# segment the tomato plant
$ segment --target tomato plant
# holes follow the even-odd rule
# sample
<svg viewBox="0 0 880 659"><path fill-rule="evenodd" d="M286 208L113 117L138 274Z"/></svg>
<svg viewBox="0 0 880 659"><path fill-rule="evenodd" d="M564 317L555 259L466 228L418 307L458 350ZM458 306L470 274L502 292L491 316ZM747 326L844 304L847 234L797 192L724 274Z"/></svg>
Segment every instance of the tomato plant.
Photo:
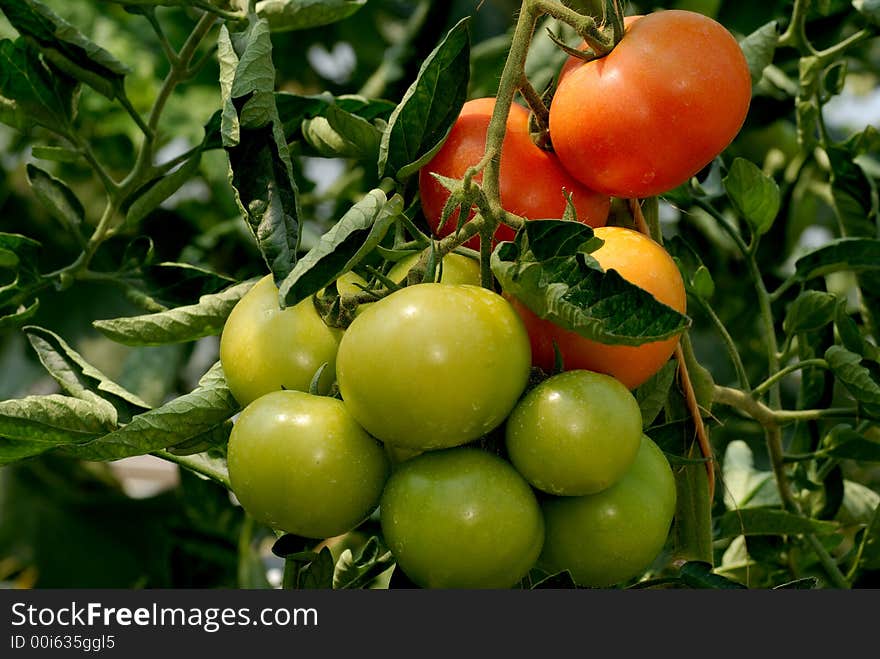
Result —
<svg viewBox="0 0 880 659"><path fill-rule="evenodd" d="M562 497L547 499L542 505L546 529L546 537L540 561L541 565L551 573L567 570L578 585L600 587L623 583L642 573L659 554L666 543L675 510L676 491L673 473L662 451L647 436L642 436L635 460L624 476L612 486L598 493L577 497Z"/></svg>
<svg viewBox="0 0 880 659"><path fill-rule="evenodd" d="M327 364L327 368L321 375L317 388L326 394L333 380L332 372L342 331L325 325L309 299L290 307L281 309L277 289L269 274L254 285L234 307L225 324L221 335L219 355L229 388L239 403L244 406L267 393L283 389L308 391L312 380L322 365Z"/></svg>
<svg viewBox="0 0 880 659"><path fill-rule="evenodd" d="M632 389L644 383L668 361L679 340L678 335L659 341L646 342L636 346L604 344L563 328L552 322L538 317L526 306L512 297L512 303L525 322L530 339L533 363L549 372L554 369L557 349L565 369L586 369L610 374ZM591 254L605 270L617 270L621 276L652 294L658 301L684 313L687 302L684 283L677 266L665 249L645 235L624 227L601 227L594 233L604 241L603 245Z"/></svg>
<svg viewBox="0 0 880 659"><path fill-rule="evenodd" d="M274 528L306 537L320 539L338 536L354 529L376 508L389 472L388 460L380 444L357 424L339 400L297 391L278 391L263 395L247 406L235 424L229 438L227 460L232 490L246 511L260 522Z"/></svg>
<svg viewBox="0 0 880 659"><path fill-rule="evenodd" d="M342 338L336 364L340 392L353 416L375 437L395 447L429 449L457 446L476 439L502 424L528 383L530 357L528 338L518 316L502 296L477 286L429 283L410 286L395 292L372 305L355 319Z"/></svg>
<svg viewBox="0 0 880 659"><path fill-rule="evenodd" d="M531 220L563 217L567 201L566 195L570 195L578 220L592 226L604 226L610 207L610 198L605 194L599 194L581 184L564 170L554 155L536 146L529 133L529 111L515 103L510 109L501 151L500 194L501 203L506 210ZM419 172L419 189L422 208L431 229L438 237L455 233L459 211L453 211L444 223L442 214L451 194L433 174L455 179L463 177L468 169L479 162L486 150L486 134L495 103L494 98L478 98L466 102L441 148ZM496 230L494 237L496 241L512 240L514 233L511 228L502 224ZM479 238L471 238L465 245L475 249L479 248Z"/></svg>
<svg viewBox="0 0 880 659"><path fill-rule="evenodd" d="M642 417L637 401L621 382L610 376L583 370L574 370L548 378L527 393L508 417L505 430L507 452L513 465L534 487L552 494L568 496L590 494L603 490L615 483L627 472L636 456L642 438Z"/></svg>
<svg viewBox="0 0 880 659"><path fill-rule="evenodd" d="M544 525L538 502L528 485L509 463L494 455L477 449L462 447L427 453L406 461L393 474L383 494L380 506L383 533L404 572L414 582L424 587L441 588L508 588L518 583L534 564L540 553L544 536Z"/></svg>
<svg viewBox="0 0 880 659"><path fill-rule="evenodd" d="M625 35L609 55L593 61L569 66L564 70L550 108L550 127L558 157L567 171L590 188L618 197L643 197L664 193L687 181L728 146L740 129L746 117L751 97L751 80L747 61L736 40L725 27L701 13L679 10L660 11L630 22Z"/></svg>

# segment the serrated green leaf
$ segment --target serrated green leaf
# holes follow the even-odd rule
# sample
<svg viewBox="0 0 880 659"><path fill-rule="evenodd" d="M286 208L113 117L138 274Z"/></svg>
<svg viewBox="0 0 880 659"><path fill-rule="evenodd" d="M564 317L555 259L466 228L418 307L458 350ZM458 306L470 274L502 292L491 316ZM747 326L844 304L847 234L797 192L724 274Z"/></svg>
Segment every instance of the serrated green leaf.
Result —
<svg viewBox="0 0 880 659"><path fill-rule="evenodd" d="M783 325L784 331L789 334L818 330L833 321L837 310L838 298L834 295L822 291L808 290L802 292L791 304L787 310Z"/></svg>
<svg viewBox="0 0 880 659"><path fill-rule="evenodd" d="M88 362L55 333L37 326L27 326L22 329L44 367L68 395L93 403L98 406L105 404L111 405L114 412L113 422L127 423L133 414L149 409L149 405L137 396L111 380Z"/></svg>
<svg viewBox="0 0 880 659"><path fill-rule="evenodd" d="M467 96L470 46L467 26L469 19L465 18L455 25L424 61L415 80L392 113L381 141L378 165L379 176L394 175L401 181L411 175L439 149L459 114Z"/></svg>
<svg viewBox="0 0 880 659"><path fill-rule="evenodd" d="M799 535L806 534L825 535L832 534L838 531L839 527L836 523L808 518L776 509L766 508L745 508L738 510L732 510L723 514L717 521L716 539L730 538L740 535Z"/></svg>
<svg viewBox="0 0 880 659"><path fill-rule="evenodd" d="M763 25L740 41L739 44L747 61L753 85L758 83L762 78L764 70L772 63L778 43L779 32L777 21L772 21Z"/></svg>
<svg viewBox="0 0 880 659"><path fill-rule="evenodd" d="M28 164L26 169L28 181L36 197L52 215L70 229L76 231L85 219L85 211L80 201L65 183L32 164Z"/></svg>
<svg viewBox="0 0 880 659"><path fill-rule="evenodd" d="M840 346L834 345L827 349L824 356L829 366L835 375L855 399L863 403L872 404L880 404L880 384L873 379L869 370L861 364L862 356L851 352Z"/></svg>
<svg viewBox="0 0 880 659"><path fill-rule="evenodd" d="M648 429L664 407L674 380L677 369L677 362L670 360L662 366L660 370L644 383L636 389L634 393L642 414L643 429Z"/></svg>
<svg viewBox="0 0 880 659"><path fill-rule="evenodd" d="M366 0L260 0L256 5L257 15L267 20L272 31L280 32L298 30L304 30L337 22L349 17L366 4Z"/></svg>
<svg viewBox="0 0 880 659"><path fill-rule="evenodd" d="M227 317L240 298L257 282L257 277L230 287L219 293L202 296L197 304L178 307L152 314L93 321L93 326L114 341L128 345L139 346L159 345L192 341L206 336L219 335Z"/></svg>
<svg viewBox="0 0 880 659"><path fill-rule="evenodd" d="M51 394L0 401L0 465L50 450L60 446L86 442L111 430L114 426L115 413L109 404L99 404L63 395Z"/></svg>
<svg viewBox="0 0 880 659"><path fill-rule="evenodd" d="M869 271L880 271L880 240L867 238L839 238L800 257L795 263L796 277L799 281L805 281L812 278L842 271L864 272Z"/></svg>
<svg viewBox="0 0 880 659"><path fill-rule="evenodd" d="M74 26L67 22L38 0L0 0L0 6L9 21L19 33L32 39L38 44L45 58L65 74L88 85L103 95L111 99L124 95L124 77L130 70L110 53L90 40Z"/></svg>
<svg viewBox="0 0 880 659"><path fill-rule="evenodd" d="M596 249L600 243L588 225L560 220L545 220L538 222L527 222L513 243L500 243L492 253L491 267L503 290L519 300L538 316L595 341L610 344L637 345L666 338L680 333L690 325L690 319L658 301L648 292L630 283L614 270L603 271L587 252Z"/></svg>
<svg viewBox="0 0 880 659"><path fill-rule="evenodd" d="M727 176L723 178L723 184L728 196L741 216L747 221L757 235L762 235L770 229L780 209L781 199L779 188L775 181L766 175L753 163L742 158L736 158L731 166Z"/></svg>
<svg viewBox="0 0 880 659"><path fill-rule="evenodd" d="M211 378L191 392L173 399L158 407L133 417L130 423L115 431L75 447L70 447L65 451L83 459L106 461L147 454L160 449L176 446L216 431L241 409L222 377L222 372L216 364L209 372Z"/></svg>
<svg viewBox="0 0 880 659"><path fill-rule="evenodd" d="M279 287L280 297L285 306L292 306L321 290L353 267L380 242L396 218L403 211L403 199L397 194L388 199L383 191L375 188L348 210L345 214L296 265Z"/></svg>

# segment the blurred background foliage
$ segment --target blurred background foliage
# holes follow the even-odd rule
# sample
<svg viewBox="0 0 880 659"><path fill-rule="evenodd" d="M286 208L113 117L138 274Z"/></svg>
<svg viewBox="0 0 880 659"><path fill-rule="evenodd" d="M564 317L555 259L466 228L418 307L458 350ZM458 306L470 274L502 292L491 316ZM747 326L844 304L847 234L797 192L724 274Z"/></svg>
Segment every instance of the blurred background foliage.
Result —
<svg viewBox="0 0 880 659"><path fill-rule="evenodd" d="M263 530L250 528L224 490L187 473L162 492L127 490L118 469L102 464L77 462L55 456L38 458L0 469L0 583L39 587L107 586L112 587L265 586L267 565L254 565L248 548L271 541ZM460 18L471 15L472 70L470 97L494 95L518 4L511 0L453 0L446 2L371 0L359 11L341 22L307 31L272 34L278 89L310 95L326 90L334 94L359 93L398 102L427 54ZM64 292L47 291L32 323L54 331L111 378L154 405L192 389L199 376L217 359L217 337L182 345L130 348L108 340L92 328L91 321L142 312L112 281L79 282ZM133 238L149 236L158 261L186 262L238 280L263 273L265 267L233 200L223 150L207 151L195 176L132 232L114 237L95 257L95 270L113 271ZM45 0L46 4L131 68L125 87L136 110L148 112L168 66L160 44L143 19L110 2ZM52 136L38 129L24 134L0 124L0 231L30 235L42 243L41 267L45 271L68 264L80 249L32 194L25 174L33 145L54 145ZM683 225L674 206L661 207L664 233L686 237L715 277L715 308L739 344L745 365L759 379L766 357L755 318L741 260L724 235L697 220ZM292 152L305 220L303 250L369 187L372 174L345 162L318 158L299 140ZM818 176L800 175L783 208L787 221L777 221L766 243L780 246L760 252L769 286L780 283L797 254L830 238L835 223ZM726 156L744 156L774 175L798 154L792 101L776 86L758 87L747 122ZM212 56L199 73L172 96L159 128L166 139L157 160L164 161L182 153L202 139L204 124L219 106L218 67ZM140 134L125 110L86 86L82 91L77 124L113 175L123 176L133 163ZM827 105L829 127L842 137L880 119L880 44L870 39L852 59L843 91ZM787 17L792 3L784 0L685 0L664 3L634 2L627 13L646 13L658 7L690 9L714 16L740 38L772 20ZM57 390L18 329L0 329L0 400ZM83 161L40 163L69 184L83 203L87 222L97 223L105 192ZM735 375L708 322L693 308L696 356L720 384L735 383ZM848 0L813 2L819 14L809 28L818 45L834 42L851 27L853 8ZM722 455L731 439L745 440L754 451L757 469L766 469L762 435L756 425L732 422L712 429L715 448ZM529 73L536 88L548 86L565 55L541 37L530 52ZM196 15L177 8L159 9L158 16L172 44L179 45L190 32ZM780 80L797 80L797 52L779 52L775 64ZM877 491L880 473L848 464L852 478ZM0 38L17 35L0 14ZM597 5L602 3L578 0L570 4Z"/></svg>

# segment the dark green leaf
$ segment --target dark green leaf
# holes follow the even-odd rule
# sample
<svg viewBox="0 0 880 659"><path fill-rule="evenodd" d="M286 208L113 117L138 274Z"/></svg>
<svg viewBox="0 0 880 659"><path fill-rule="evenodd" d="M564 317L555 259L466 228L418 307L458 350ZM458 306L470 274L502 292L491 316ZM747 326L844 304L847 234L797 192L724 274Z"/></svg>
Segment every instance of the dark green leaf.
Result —
<svg viewBox="0 0 880 659"><path fill-rule="evenodd" d="M654 375L646 382L637 388L634 393L641 410L644 429L648 429L664 407L674 380L677 369L677 361L670 360Z"/></svg>
<svg viewBox="0 0 880 659"><path fill-rule="evenodd" d="M839 238L800 257L795 264L797 280L802 281L840 271L880 271L880 240L864 238Z"/></svg>
<svg viewBox="0 0 880 659"><path fill-rule="evenodd" d="M56 394L51 394L0 401L0 465L5 464L61 446L86 442L106 433L114 427L115 415L111 406L105 403L101 404Z"/></svg>
<svg viewBox="0 0 880 659"><path fill-rule="evenodd" d="M772 21L763 25L740 41L740 46L747 61L753 85L761 80L764 69L772 63L778 42L778 25L776 21Z"/></svg>
<svg viewBox="0 0 880 659"><path fill-rule="evenodd" d="M849 148L835 146L827 148L827 152L832 172L831 190L836 210L848 236L869 238L876 237L876 219L878 215L878 196L875 184L858 162L854 160L856 155Z"/></svg>
<svg viewBox="0 0 880 659"><path fill-rule="evenodd" d="M128 345L140 346L159 345L192 341L206 336L219 335L227 317L235 305L241 298L256 282L255 278L230 287L219 293L202 296L197 304L178 307L152 314L93 321L93 326L114 341Z"/></svg>
<svg viewBox="0 0 880 659"><path fill-rule="evenodd" d="M0 42L0 120L22 130L38 124L63 135L69 132L75 95L74 87L64 75L54 76L46 68L35 50L22 39L11 41L3 38Z"/></svg>
<svg viewBox="0 0 880 659"><path fill-rule="evenodd" d="M260 0L256 5L257 15L267 20L272 31L277 32L308 29L333 23L347 18L365 5L367 0Z"/></svg>
<svg viewBox="0 0 880 659"><path fill-rule="evenodd" d="M173 399L161 406L133 417L130 423L117 430L92 441L66 450L79 458L93 460L115 460L131 456L147 454L157 450L178 445L211 432L226 423L240 408L225 383L218 362L209 372L211 378L191 392Z"/></svg>
<svg viewBox="0 0 880 659"><path fill-rule="evenodd" d="M770 229L780 209L781 199L779 188L775 181L763 173L756 165L742 158L736 158L723 182L727 194L742 217L746 220L757 235L762 235Z"/></svg>
<svg viewBox="0 0 880 659"><path fill-rule="evenodd" d="M717 574L713 572L712 564L704 561L689 561L681 566L679 574L681 579L684 584L692 588L705 589L746 589L744 585Z"/></svg>
<svg viewBox="0 0 880 659"><path fill-rule="evenodd" d="M145 287L154 298L170 306L188 303L198 300L201 296L218 293L237 282L228 277L213 271L186 263L163 262L155 264L144 265L141 269L141 274Z"/></svg>
<svg viewBox="0 0 880 659"><path fill-rule="evenodd" d="M735 537L741 535L793 535L808 534L825 535L834 533L840 528L835 523L807 518L780 510L767 508L746 508L738 510L732 510L725 513L717 520L716 539Z"/></svg>
<svg viewBox="0 0 880 659"><path fill-rule="evenodd" d="M467 17L454 26L425 60L420 68L416 81L411 85L392 114L382 138L379 155L379 175L393 175L402 180L416 171L439 149L457 118L466 99L469 75L469 38Z"/></svg>
<svg viewBox="0 0 880 659"><path fill-rule="evenodd" d="M788 308L783 324L784 331L789 334L817 330L832 322L836 314L838 298L834 295L820 291L808 290L801 293Z"/></svg>
<svg viewBox="0 0 880 659"><path fill-rule="evenodd" d="M129 72L128 68L107 51L91 41L75 27L67 22L38 0L0 0L0 8L19 33L32 39L38 44L45 58L65 74L88 85L110 99L124 95L124 76Z"/></svg>
<svg viewBox="0 0 880 659"><path fill-rule="evenodd" d="M501 243L492 254L492 269L505 292L517 298L540 317L595 341L611 344L637 345L666 338L678 334L689 326L690 319L656 300L650 293L628 282L614 270L602 271L587 252L597 248L599 243L588 225L560 220L546 220L539 222L527 222L514 243Z"/></svg>
<svg viewBox="0 0 880 659"><path fill-rule="evenodd" d="M379 243L403 208L402 199L398 194L387 200L385 194L379 189L374 189L350 209L345 214L296 265L279 287L279 294L285 306L292 306L316 293L353 267Z"/></svg>
<svg viewBox="0 0 880 659"><path fill-rule="evenodd" d="M355 555L350 549L346 549L341 555L336 564L333 579L333 589L351 589L364 587L394 564L395 560L390 551L383 550L376 536L372 536L362 548Z"/></svg>
<svg viewBox="0 0 880 659"><path fill-rule="evenodd" d="M176 192L185 183L192 179L199 170L201 158L201 150L200 150L171 172L146 184L136 191L130 200L125 215L125 223L132 227L138 223Z"/></svg>
<svg viewBox="0 0 880 659"><path fill-rule="evenodd" d="M42 146L34 145L31 150L31 155L37 159L56 162L71 163L76 162L82 158L82 154L78 151L67 147L47 146Z"/></svg>
<svg viewBox="0 0 880 659"><path fill-rule="evenodd" d="M325 546L321 550L316 557L300 570L298 582L299 588L306 589L330 589L333 585L333 581L335 565L332 553L329 548Z"/></svg>
<svg viewBox="0 0 880 659"><path fill-rule="evenodd" d="M37 198L55 218L61 221L66 227L76 231L85 218L85 211L80 201L65 183L33 165L29 164L26 169L29 182L32 190Z"/></svg>
<svg viewBox="0 0 880 659"><path fill-rule="evenodd" d="M371 123L353 114L347 112L332 104L326 110L324 115L305 120L302 125L302 132L306 142L322 156L370 160L375 159L381 135L379 130Z"/></svg>
<svg viewBox="0 0 880 659"><path fill-rule="evenodd" d="M134 394L112 381L99 370L90 364L61 338L49 330L35 326L27 326L22 329L45 368L67 394L94 404L111 406L114 424L118 421L124 423L128 422L134 414L149 409L149 405Z"/></svg>
<svg viewBox="0 0 880 659"><path fill-rule="evenodd" d="M865 367L861 365L862 357L836 345L828 348L825 353L825 358L835 375L839 379L854 398L861 402L871 404L880 404L880 384L873 379L870 371Z"/></svg>

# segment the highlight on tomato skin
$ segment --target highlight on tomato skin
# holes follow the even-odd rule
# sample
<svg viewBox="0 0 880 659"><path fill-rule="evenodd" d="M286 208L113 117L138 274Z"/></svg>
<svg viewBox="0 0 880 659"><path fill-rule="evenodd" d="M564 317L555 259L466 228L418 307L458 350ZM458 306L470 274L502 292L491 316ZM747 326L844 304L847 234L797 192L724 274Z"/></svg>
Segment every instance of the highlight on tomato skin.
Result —
<svg viewBox="0 0 880 659"><path fill-rule="evenodd" d="M554 369L557 348L561 356L565 370L584 369L612 375L630 389L634 389L648 380L669 360L680 340L680 335L635 346L605 344L594 341L539 317L519 300L509 294L505 294L523 321L529 335L533 365L550 372ZM605 270L614 269L625 279L649 292L659 301L682 313L686 313L687 302L684 283L676 263L665 249L646 235L632 229L614 226L595 228L595 235L605 243L591 254Z"/></svg>
<svg viewBox="0 0 880 659"><path fill-rule="evenodd" d="M686 182L730 144L745 121L750 105L752 89L748 63L735 37L723 26L705 15L685 10L664 10L629 20L624 37L607 56L586 63L571 57L563 67L550 108L550 133L558 160L573 177L592 189L617 197L645 197L664 193Z"/></svg>
<svg viewBox="0 0 880 659"><path fill-rule="evenodd" d="M566 208L566 193L570 194L579 221L594 227L605 226L610 208L610 196L590 190L564 169L555 154L541 149L532 142L528 127L529 111L515 102L511 107L501 152L500 193L502 208L530 220L562 218ZM456 231L458 210L440 227L442 211L451 193L431 175L436 173L448 178L461 179L469 168L479 162L485 153L487 131L496 100L489 97L466 101L444 145L419 172L419 189L423 212L433 233L440 238ZM495 233L495 242L513 240L514 230L502 224ZM479 249L479 237L473 237L465 244L468 248ZM474 181L483 180L480 173Z"/></svg>

